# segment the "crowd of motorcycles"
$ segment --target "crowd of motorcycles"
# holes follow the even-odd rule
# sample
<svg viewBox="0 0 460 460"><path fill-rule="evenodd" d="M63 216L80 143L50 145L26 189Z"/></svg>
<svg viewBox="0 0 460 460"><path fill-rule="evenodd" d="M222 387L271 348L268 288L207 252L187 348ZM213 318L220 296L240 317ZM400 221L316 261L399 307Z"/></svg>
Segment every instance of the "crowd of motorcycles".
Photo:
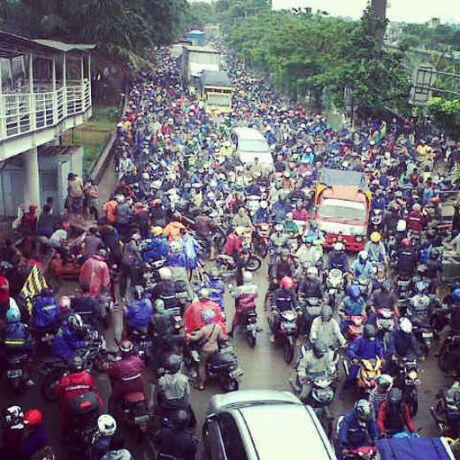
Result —
<svg viewBox="0 0 460 460"><path fill-rule="evenodd" d="M315 319L321 317L324 307L329 305L346 341L328 349L332 366L329 372L293 381L293 389L315 410L329 435L334 432L334 417L330 409L342 380L347 378L352 364L360 367L353 385L358 399L367 397L383 374L391 373L414 417L418 410L421 360L435 353L441 371L455 380L460 377L459 356L460 332L449 328L451 311L458 302L459 286L442 283L442 262L447 242L455 236L455 222L446 230L437 229L439 203L457 192L458 185L447 172L434 172L431 163L434 195L425 200L423 174L424 164L418 159L411 128L395 121L382 128L382 122L369 122L359 131L334 132L322 116L311 117L260 79L248 76L240 63L228 53L228 70L235 86L232 114L207 115L203 103L183 92L178 63L166 50L159 50L155 71L139 74L128 96L128 112L119 126L117 156L118 183L113 196L120 203L141 204L149 211L149 227L135 243L144 261L138 280L130 273L132 287L142 286L141 297L158 300L158 284L168 282L171 309L176 339L170 350L158 346L153 329L131 328L115 339L118 344L128 336L137 352L158 376L163 371L161 363L168 353L183 351L183 366L192 379L196 378L200 359L199 350L184 340L187 330L183 315L193 300L216 301L225 316L224 291L237 292L239 287L257 283L248 274L268 265L268 290L263 301L274 342L282 348L284 360L296 367L312 350L311 326ZM321 167L366 171L373 197L369 223L369 241L359 255L347 255L340 236L328 253L324 246L324 236L313 219L315 182ZM104 373L107 363L121 359L105 342L103 333L122 302L115 302L115 289L100 300L101 316L97 322L90 314L82 316L85 348L81 355L86 370ZM240 125L255 126L263 132L275 157L275 171L269 173L253 165L245 166L235 158L230 138L232 127ZM151 226L165 228L172 222L179 222L197 243L194 266L172 265L167 254L152 256ZM36 331L41 394L47 402L57 402L56 383L68 370L68 363L48 355L54 331ZM241 377L237 356L228 339L207 363L207 377L219 381L223 391L238 390ZM457 438L459 433L460 393L457 382L440 391L431 411L442 433ZM124 421L142 440L153 421L146 394L126 395L120 412ZM71 452L86 456L97 430L96 404L87 406L73 425ZM420 355L390 356L390 336L399 326L401 318L409 318L420 349ZM349 345L362 336L371 320L385 353L380 356L358 358L351 362L344 356ZM26 391L31 371L26 353L9 358L5 374L11 388L20 393ZM255 348L261 328L254 301L237 326L244 332L250 346ZM132 212L131 219L118 226L122 240L128 241L139 228ZM428 143L435 152L444 148L442 137L431 136ZM364 305L361 313L347 312L347 298ZM121 264L109 246L107 260L112 265ZM181 252L171 243L175 238L168 240L169 251ZM164 267L171 268L172 278L164 277ZM207 232L200 231L199 221L206 221ZM424 223L419 226L410 224L414 216ZM118 282L116 268L112 274L112 285ZM358 448L349 457L364 455ZM302 387L306 383L309 388L306 395ZM384 296L375 295L383 288Z"/></svg>

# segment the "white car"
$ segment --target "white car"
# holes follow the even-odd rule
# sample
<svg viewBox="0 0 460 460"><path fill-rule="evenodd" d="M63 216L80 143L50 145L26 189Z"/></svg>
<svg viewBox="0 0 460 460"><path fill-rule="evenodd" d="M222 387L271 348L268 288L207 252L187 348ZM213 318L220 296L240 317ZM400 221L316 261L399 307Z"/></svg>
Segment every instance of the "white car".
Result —
<svg viewBox="0 0 460 460"><path fill-rule="evenodd" d="M270 171L274 169L274 162L269 145L265 138L260 131L254 128L243 127L233 128L232 135L232 140L236 147L236 154L245 165L254 163L256 157L264 169Z"/></svg>

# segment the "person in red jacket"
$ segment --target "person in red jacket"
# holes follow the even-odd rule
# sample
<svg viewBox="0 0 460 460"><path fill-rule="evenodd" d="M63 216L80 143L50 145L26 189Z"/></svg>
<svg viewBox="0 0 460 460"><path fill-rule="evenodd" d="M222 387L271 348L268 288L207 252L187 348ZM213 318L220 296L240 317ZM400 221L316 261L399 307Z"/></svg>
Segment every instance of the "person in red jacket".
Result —
<svg viewBox="0 0 460 460"><path fill-rule="evenodd" d="M242 234L244 229L237 227L229 234L225 243L224 250L225 254L234 258L238 256L242 248Z"/></svg>
<svg viewBox="0 0 460 460"><path fill-rule="evenodd" d="M68 436L71 423L71 417L69 409L71 401L78 396L92 392L96 393L96 387L93 379L90 373L83 369L83 362L81 357L76 356L72 359L71 372L63 375L56 386L56 392L60 398L61 404L60 403L61 428L63 437ZM102 400L98 394L100 408L102 408L103 404Z"/></svg>
<svg viewBox="0 0 460 460"><path fill-rule="evenodd" d="M80 284L84 283L88 285L90 289L90 296L95 297L99 296L103 291L108 289L110 284L110 274L108 266L104 259L107 257L107 253L104 249L100 249L97 254L94 255L85 261L81 268L79 279Z"/></svg>
<svg viewBox="0 0 460 460"><path fill-rule="evenodd" d="M419 233L423 230L426 224L426 220L424 216L421 211L421 204L415 203L412 207L412 211L408 215L406 219L408 229L413 231Z"/></svg>
<svg viewBox="0 0 460 460"><path fill-rule="evenodd" d="M380 433L392 436L397 433L405 431L406 429L412 433L417 431L413 421L408 402L403 400L403 395L401 389L397 388L392 388L387 399L382 401L379 407L377 417L377 423Z"/></svg>
<svg viewBox="0 0 460 460"><path fill-rule="evenodd" d="M124 340L120 343L119 348L121 353L122 359L111 364L107 365L107 371L111 381L112 387L112 392L109 401L109 412L114 413L119 401L129 394L139 392L144 393L144 377L143 372L145 368L145 362L138 356L133 353L134 349L132 341Z"/></svg>

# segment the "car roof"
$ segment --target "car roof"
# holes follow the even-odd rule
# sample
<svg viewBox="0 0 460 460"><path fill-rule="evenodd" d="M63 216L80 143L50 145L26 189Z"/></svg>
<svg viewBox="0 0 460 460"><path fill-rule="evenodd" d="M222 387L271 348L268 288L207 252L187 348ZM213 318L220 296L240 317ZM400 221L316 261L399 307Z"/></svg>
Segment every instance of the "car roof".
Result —
<svg viewBox="0 0 460 460"><path fill-rule="evenodd" d="M307 408L301 404L291 404L260 405L249 406L238 410L245 423L250 438L260 460L278 460L283 458L301 460L323 460L336 458L331 446L319 422L311 408Z"/></svg>
<svg viewBox="0 0 460 460"><path fill-rule="evenodd" d="M233 130L236 135L242 138L247 139L261 140L265 140L265 139L261 132L258 130L254 128L244 127L238 127Z"/></svg>
<svg viewBox="0 0 460 460"><path fill-rule="evenodd" d="M287 391L267 390L241 390L226 393L224 394L215 394L210 400L208 413L211 413L232 407L235 408L253 405L260 405L270 403L284 403L301 404L300 400L292 393Z"/></svg>

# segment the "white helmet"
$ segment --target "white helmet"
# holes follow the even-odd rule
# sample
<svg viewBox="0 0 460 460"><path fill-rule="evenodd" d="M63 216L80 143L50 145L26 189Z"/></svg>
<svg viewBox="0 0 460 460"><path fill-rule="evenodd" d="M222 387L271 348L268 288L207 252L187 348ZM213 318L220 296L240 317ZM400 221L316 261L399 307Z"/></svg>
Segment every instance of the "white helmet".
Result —
<svg viewBox="0 0 460 460"><path fill-rule="evenodd" d="M118 194L115 196L115 200L119 203L123 203L125 200L125 196L122 194Z"/></svg>
<svg viewBox="0 0 460 460"><path fill-rule="evenodd" d="M318 269L316 267L312 266L307 269L307 276L310 277L315 277L315 279L318 275Z"/></svg>
<svg viewBox="0 0 460 460"><path fill-rule="evenodd" d="M399 322L400 328L403 332L407 333L411 333L412 331L412 325L411 321L408 318L402 317Z"/></svg>
<svg viewBox="0 0 460 460"><path fill-rule="evenodd" d="M365 261L368 259L368 255L367 251L366 251L363 250L358 253L359 258Z"/></svg>
<svg viewBox="0 0 460 460"><path fill-rule="evenodd" d="M173 253L177 253L181 251L182 250L182 246L181 242L177 240L172 240L170 244L170 251Z"/></svg>
<svg viewBox="0 0 460 460"><path fill-rule="evenodd" d="M343 251L344 249L344 244L341 242L335 242L333 246L334 250L339 251Z"/></svg>
<svg viewBox="0 0 460 460"><path fill-rule="evenodd" d="M262 200L260 203L260 208L265 209L268 207L268 202L266 200Z"/></svg>
<svg viewBox="0 0 460 460"><path fill-rule="evenodd" d="M251 282L253 278L253 274L251 272L247 271L245 271L243 275L243 279L244 283L249 283Z"/></svg>
<svg viewBox="0 0 460 460"><path fill-rule="evenodd" d="M161 267L158 272L161 279L162 280L171 280L172 276L171 270L167 267Z"/></svg>
<svg viewBox="0 0 460 460"><path fill-rule="evenodd" d="M81 316L78 314L71 314L68 318L68 323L72 326L77 329L79 329L83 328L83 322Z"/></svg>
<svg viewBox="0 0 460 460"><path fill-rule="evenodd" d="M112 436L115 434L117 427L116 421L111 415L107 414L102 414L104 415L100 415L97 422L98 426L98 430L102 435L107 436Z"/></svg>
<svg viewBox="0 0 460 460"><path fill-rule="evenodd" d="M142 179L147 180L151 179L150 178L149 174L147 172L143 172L145 173L142 173Z"/></svg>

